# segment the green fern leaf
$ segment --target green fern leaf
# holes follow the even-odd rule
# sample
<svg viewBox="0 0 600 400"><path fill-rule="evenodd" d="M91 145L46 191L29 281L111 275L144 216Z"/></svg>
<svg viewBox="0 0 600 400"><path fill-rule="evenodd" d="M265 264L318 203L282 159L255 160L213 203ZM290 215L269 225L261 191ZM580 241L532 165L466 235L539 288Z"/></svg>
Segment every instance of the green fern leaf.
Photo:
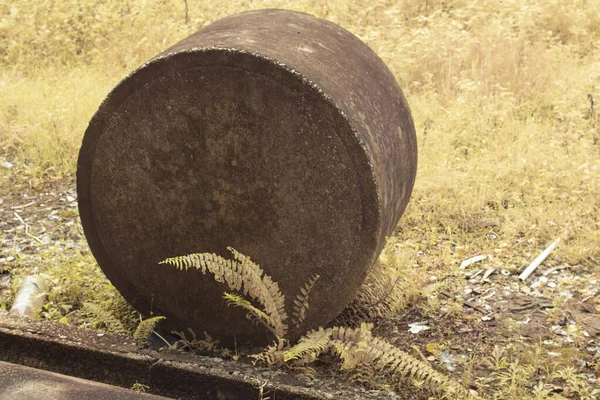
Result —
<svg viewBox="0 0 600 400"><path fill-rule="evenodd" d="M226 301L228 306L232 306L239 307L244 309L249 313L245 316L252 321L257 321L262 323L275 334L277 333L273 331L273 322L270 317L270 316L251 304L248 300L244 299L242 296L235 294L225 292L223 297Z"/></svg>
<svg viewBox="0 0 600 400"><path fill-rule="evenodd" d="M293 318L292 321L297 328L305 320L305 311L309 309L309 297L310 293L314 286L316 282L321 276L315 273L308 281L304 286L300 288L300 292L294 300Z"/></svg>
<svg viewBox="0 0 600 400"><path fill-rule="evenodd" d="M248 257L229 247L229 251L233 254L235 260L228 260L213 253L195 253L183 256L167 258L158 264L168 264L182 270L196 269L205 274L210 271L216 281L227 284L230 290L241 292L262 305L264 311L259 310L247 302L253 309L248 308L242 302L231 301L230 304L247 308L251 315L255 317L264 324L279 338L283 338L287 331L287 326L284 321L288 318L285 309L285 298L282 294L277 283L272 280L270 276L266 275L263 270Z"/></svg>
<svg viewBox="0 0 600 400"><path fill-rule="evenodd" d="M285 339L279 338L278 341L267 347L265 351L261 353L249 356L254 359L253 364L260 362L264 363L270 366L280 366L284 364L284 355L285 351L289 346L289 342Z"/></svg>
<svg viewBox="0 0 600 400"><path fill-rule="evenodd" d="M301 359L308 354L311 359L315 359L329 347L331 332L322 328L318 330L314 330L308 333L300 339L298 343L284 352L284 362Z"/></svg>
<svg viewBox="0 0 600 400"><path fill-rule="evenodd" d="M146 319L140 322L134 333L133 338L139 340L143 340L147 338L152 332L155 328L158 322L166 318L163 316L157 316Z"/></svg>
<svg viewBox="0 0 600 400"><path fill-rule="evenodd" d="M93 323L97 326L106 328L107 331L117 333L124 333L127 331L124 327L122 323L108 310L97 304L93 303L87 302L83 303L81 311L86 314L90 316Z"/></svg>

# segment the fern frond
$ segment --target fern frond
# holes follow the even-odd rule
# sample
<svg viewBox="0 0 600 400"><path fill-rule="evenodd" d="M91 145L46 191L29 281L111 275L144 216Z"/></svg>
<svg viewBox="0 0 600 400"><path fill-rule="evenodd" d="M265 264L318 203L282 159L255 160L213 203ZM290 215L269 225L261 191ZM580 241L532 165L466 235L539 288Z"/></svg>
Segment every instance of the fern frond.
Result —
<svg viewBox="0 0 600 400"><path fill-rule="evenodd" d="M332 337L332 341L335 341L347 343L353 342L354 343L358 343L363 340L368 339L372 337L371 331L373 327L373 323L368 323L362 322L359 328L352 328L341 326L335 326L331 328Z"/></svg>
<svg viewBox="0 0 600 400"><path fill-rule="evenodd" d="M317 374L316 370L314 368L306 366L292 366L294 367L290 367L296 374L297 378L305 382L310 383L316 378Z"/></svg>
<svg viewBox="0 0 600 400"><path fill-rule="evenodd" d="M224 358L224 359L233 358L233 353L229 349L221 347L219 340L214 339L206 332L204 332L204 339L199 339L191 328L187 328L190 335L190 339L185 332L179 331L172 331L171 333L179 337L178 343L181 349L187 349L196 354L206 355L206 353Z"/></svg>
<svg viewBox="0 0 600 400"><path fill-rule="evenodd" d="M300 339L298 343L284 352L284 361L287 362L293 360L298 360L302 359L305 363L315 360L319 355L327 350L329 346L332 331L319 328L319 330L314 330L308 333Z"/></svg>
<svg viewBox="0 0 600 400"><path fill-rule="evenodd" d="M279 338L277 343L267 346L266 350L258 354L250 355L250 357L254 359L253 363L255 364L261 362L269 366L280 366L284 364L284 355L285 349L289 347L289 344L287 340Z"/></svg>
<svg viewBox="0 0 600 400"><path fill-rule="evenodd" d="M284 322L288 317L285 308L285 298L280 291L278 283L273 281L269 275L265 274L263 270L247 256L240 253L231 247L227 247L239 264L239 271L241 275L244 286L244 294L249 296L259 301L263 306L266 314L271 317L273 325L273 330L279 338L283 338L287 332L287 326Z"/></svg>
<svg viewBox="0 0 600 400"><path fill-rule="evenodd" d="M351 372L349 377L351 382L357 383L361 385L370 389L374 389L379 387L378 381L378 377L377 372L374 366L371 362L364 362L357 365Z"/></svg>
<svg viewBox="0 0 600 400"><path fill-rule="evenodd" d="M243 293L261 304L267 317L253 311L253 315L260 316L259 320L269 326L267 326L278 338L283 338L287 332L287 326L284 321L288 318L285 308L285 298L282 294L277 283L249 258L228 246L229 251L233 254L235 260L229 260L212 253L195 253L183 256L168 258L158 264L168 264L182 270L196 269L205 274L210 271L216 281L227 284L230 290ZM241 306L242 302L236 305Z"/></svg>
<svg viewBox="0 0 600 400"><path fill-rule="evenodd" d="M469 391L459 384L433 368L429 365L415 358L392 345L383 339L379 338L374 338L370 343L373 349L373 360L378 368L387 371L393 375L425 382L426 387L430 390L434 392L441 390L447 395L453 398L463 397L464 398L473 398Z"/></svg>
<svg viewBox="0 0 600 400"><path fill-rule="evenodd" d="M357 315L362 318L371 319L378 317L384 318L393 316L400 310L406 307L409 301L416 295L417 291L412 282L403 271L399 270L391 264L381 262L377 262L356 295L354 300L348 307L352 314Z"/></svg>
<svg viewBox="0 0 600 400"><path fill-rule="evenodd" d="M115 333L125 333L126 330L121 322L108 310L97 304L93 303L85 302L82 306L81 311L86 314L92 317L93 323L97 326L103 326L109 331Z"/></svg>
<svg viewBox="0 0 600 400"><path fill-rule="evenodd" d="M342 361L341 370L352 370L362 363L369 361L370 357L369 356L372 351L372 349L368 347L369 341L349 342L332 341L334 353L338 355Z"/></svg>
<svg viewBox="0 0 600 400"><path fill-rule="evenodd" d="M293 321L296 327L299 327L302 322L304 321L306 312L309 308L309 297L310 293L314 286L316 282L321 276L315 273L308 281L304 286L300 288L301 293L297 295L295 301L294 299L293 316L294 316Z"/></svg>
<svg viewBox="0 0 600 400"><path fill-rule="evenodd" d="M331 333L331 345L333 352L339 356L342 361L342 369L349 371L356 369L359 365L370 364L377 370L397 378L409 378L418 381L423 381L426 388L433 392L441 390L452 399L460 397L468 399L476 398L465 388L436 370L429 365L415 358L381 338L373 336L371 332L372 324L361 323L361 327L352 329L351 328L335 327L329 329Z"/></svg>
<svg viewBox="0 0 600 400"><path fill-rule="evenodd" d="M152 332L155 328L159 321L166 319L164 316L156 316L147 319L140 322L134 333L133 338L139 340L143 340L147 338Z"/></svg>
<svg viewBox="0 0 600 400"><path fill-rule="evenodd" d="M264 325L269 329L277 336L277 332L275 332L273 328L274 324L270 316L256 307L252 305L249 301L245 299L241 296L236 294L226 292L223 296L228 306L232 306L239 307L244 309L248 312L246 316L249 320L260 322Z"/></svg>

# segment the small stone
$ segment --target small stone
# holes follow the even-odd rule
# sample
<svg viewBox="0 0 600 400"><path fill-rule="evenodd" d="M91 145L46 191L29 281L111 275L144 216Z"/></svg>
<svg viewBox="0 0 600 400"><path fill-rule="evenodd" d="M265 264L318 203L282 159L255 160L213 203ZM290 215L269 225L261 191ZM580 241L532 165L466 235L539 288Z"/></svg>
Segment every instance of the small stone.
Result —
<svg viewBox="0 0 600 400"><path fill-rule="evenodd" d="M571 324L567 326L566 330L570 333L575 333L579 332L579 331L578 327L574 324Z"/></svg>
<svg viewBox="0 0 600 400"><path fill-rule="evenodd" d="M409 331L413 334L417 334L423 331L428 330L431 328L427 325L427 321L418 321L420 322L416 322L409 324Z"/></svg>
<svg viewBox="0 0 600 400"><path fill-rule="evenodd" d="M521 291L522 292L526 294L530 294L532 290L531 289L531 288L526 285L522 285L520 289Z"/></svg>

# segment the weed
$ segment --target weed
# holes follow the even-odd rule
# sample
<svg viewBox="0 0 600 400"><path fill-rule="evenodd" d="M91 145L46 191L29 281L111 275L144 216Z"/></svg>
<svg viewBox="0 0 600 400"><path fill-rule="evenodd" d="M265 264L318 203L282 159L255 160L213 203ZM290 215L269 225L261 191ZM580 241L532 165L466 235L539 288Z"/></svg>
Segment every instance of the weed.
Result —
<svg viewBox="0 0 600 400"><path fill-rule="evenodd" d="M132 385L131 390L132 390L139 393L146 393L146 392L150 387L147 385L137 382Z"/></svg>
<svg viewBox="0 0 600 400"><path fill-rule="evenodd" d="M418 360L383 339L372 335L373 324L363 323L357 328L338 326L325 329L321 328L308 332L295 344L291 344L287 336L285 297L279 290L278 284L247 256L229 248L235 260L228 260L211 253L199 253L169 258L159 264L168 264L182 270L193 268L205 274L210 273L217 282L225 283L230 289L250 297L255 303L260 304L260 309L240 294L225 292L223 296L228 304L245 309L249 316L265 326L274 334L276 341L262 353L251 355L257 362L278 366L287 365L292 368L301 369L305 379L312 370L306 366L327 352L341 358L341 370L350 372L350 380L374 385L374 369L384 376L393 377L397 380L409 382L421 389L452 398L462 397L473 398L472 394L459 384L453 381L434 369L428 364ZM317 278L313 276L301 290L295 309L300 305L308 308L308 295Z"/></svg>

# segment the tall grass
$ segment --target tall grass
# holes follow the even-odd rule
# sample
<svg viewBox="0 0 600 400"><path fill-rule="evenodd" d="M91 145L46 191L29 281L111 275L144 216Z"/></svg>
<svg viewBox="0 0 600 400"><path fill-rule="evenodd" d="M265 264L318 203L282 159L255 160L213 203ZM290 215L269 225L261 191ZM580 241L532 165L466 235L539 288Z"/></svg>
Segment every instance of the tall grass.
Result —
<svg viewBox="0 0 600 400"><path fill-rule="evenodd" d="M81 0L74 2L54 0L22 0L0 3L0 148L13 159L34 166L39 172L72 173L83 131L101 100L122 76L165 48L215 20L238 11L261 8L293 8L335 21L362 38L382 57L398 79L409 100L417 126L420 149L420 163L414 195L404 220L401 238L429 251L428 268L444 267L473 252L492 250L517 264L523 262L543 244L568 229L571 236L558 254L566 262L583 265L597 265L600 254L600 142L598 109L592 112L589 98L595 99L600 109L600 2L587 0L445 0L358 1L338 0L211 2L175 0ZM482 220L495 219L499 225L491 227Z"/></svg>

